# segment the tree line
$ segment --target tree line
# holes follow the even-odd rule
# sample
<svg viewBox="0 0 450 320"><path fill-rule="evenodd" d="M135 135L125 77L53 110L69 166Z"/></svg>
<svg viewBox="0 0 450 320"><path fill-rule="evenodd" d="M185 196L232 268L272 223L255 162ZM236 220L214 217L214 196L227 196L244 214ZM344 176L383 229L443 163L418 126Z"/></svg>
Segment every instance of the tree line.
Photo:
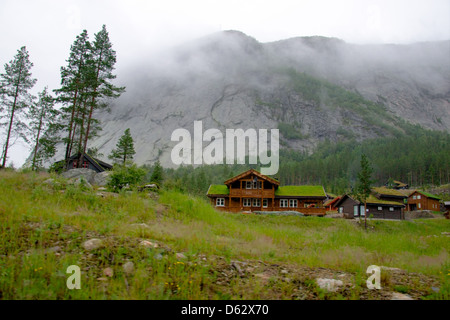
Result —
<svg viewBox="0 0 450 320"><path fill-rule="evenodd" d="M398 180L419 188L450 183L450 134L444 132L427 130L417 126L411 126L403 136L378 138L361 141L352 140L340 142L325 141L319 144L313 153L301 152L289 149L280 149L280 168L278 173L273 177L279 180L282 185L323 185L327 192L339 194L354 192L357 188L358 174L361 170L361 158L364 153L373 168L373 184L379 186L383 185L391 179ZM165 186L198 195L204 195L207 191L210 184L221 184L231 177L251 168L258 170L259 166L243 165L216 165L199 167L183 166L176 169L164 169Z"/></svg>
<svg viewBox="0 0 450 320"><path fill-rule="evenodd" d="M109 99L117 98L125 91L125 87L117 87L112 82L116 77L113 72L116 61L116 52L113 50L105 24L102 29L94 35L94 40L90 42L87 30L79 34L71 47L67 65L60 68L61 82L61 87L53 90L54 96L46 87L35 97L30 92L37 80L32 77L31 69L34 65L30 60L26 46L21 47L11 61L4 66L5 72L0 75L0 125L4 132L5 139L2 150L1 159L1 166L5 167L11 145L19 139L30 145L32 151L31 169L35 170L43 166L43 162L56 154L56 144L63 142L65 146L65 164L73 154L78 154L77 167L82 167L84 155L88 149L88 142L97 135L101 128L95 114L99 111L106 108Z"/></svg>

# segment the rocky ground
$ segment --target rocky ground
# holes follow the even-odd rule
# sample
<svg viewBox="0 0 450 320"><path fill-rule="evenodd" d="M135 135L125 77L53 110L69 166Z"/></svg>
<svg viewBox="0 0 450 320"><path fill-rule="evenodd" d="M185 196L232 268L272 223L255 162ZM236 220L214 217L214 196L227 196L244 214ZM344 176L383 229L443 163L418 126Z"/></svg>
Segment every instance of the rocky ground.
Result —
<svg viewBox="0 0 450 320"><path fill-rule="evenodd" d="M269 263L259 260L234 260L223 256L191 255L185 252L176 252L168 245L160 241L136 237L118 237L110 235L103 235L93 232L84 232L68 225L61 226L64 233L70 235L64 239L58 236L58 230L50 231L54 233L53 240L45 243L41 253L54 255L61 259L67 253L80 253L82 257L80 263L84 266L81 271L88 272L97 279L99 288L108 286L108 281L118 273L123 273L132 277L135 270L135 263L124 257L111 254L106 258L99 253L99 248L108 247L111 252L116 252L120 248L125 251L143 248L156 251L152 259L161 260L171 258L187 264L198 264L207 269L213 282L205 284L204 290L208 291L211 298L219 293L223 298L242 299L292 299L296 300L339 299L411 300L418 300L440 290L440 284L438 280L432 277L395 268L381 267L381 289L367 289L366 279L361 279L355 274L327 268L313 268L294 264L276 263ZM30 223L23 226L30 233L44 226L39 223ZM147 225L143 223L130 225L129 229L146 229ZM37 250L31 249L21 254L27 255ZM10 255L10 259L18 259Z"/></svg>

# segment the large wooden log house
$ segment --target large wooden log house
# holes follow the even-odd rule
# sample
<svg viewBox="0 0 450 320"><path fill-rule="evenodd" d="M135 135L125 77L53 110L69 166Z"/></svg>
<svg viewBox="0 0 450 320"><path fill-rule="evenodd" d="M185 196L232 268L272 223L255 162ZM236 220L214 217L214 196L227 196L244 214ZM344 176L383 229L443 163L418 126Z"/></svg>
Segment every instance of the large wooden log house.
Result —
<svg viewBox="0 0 450 320"><path fill-rule="evenodd" d="M326 208L323 206L323 202L326 198L326 194L322 186L281 186L279 181L264 175L253 169L250 169L224 182L224 185L210 185L207 195L210 199L212 205L217 209L230 212L267 211L295 211L300 212L306 215L325 215Z"/></svg>

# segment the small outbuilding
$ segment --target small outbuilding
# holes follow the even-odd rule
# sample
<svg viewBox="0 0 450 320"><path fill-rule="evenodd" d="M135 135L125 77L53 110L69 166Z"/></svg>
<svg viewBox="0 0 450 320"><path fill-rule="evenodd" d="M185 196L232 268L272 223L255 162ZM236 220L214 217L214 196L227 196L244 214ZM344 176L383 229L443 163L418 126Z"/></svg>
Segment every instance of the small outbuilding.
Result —
<svg viewBox="0 0 450 320"><path fill-rule="evenodd" d="M83 157L83 162L80 167L81 168L85 168L93 170L98 173L104 171L111 170L113 166L112 165L95 158L84 152ZM67 165L66 170L74 169L79 167L78 164L79 158L80 160L81 153L76 153L78 154L75 154L70 157ZM64 160L63 160L56 162L59 163L64 164Z"/></svg>
<svg viewBox="0 0 450 320"><path fill-rule="evenodd" d="M397 219L399 220L404 219L403 210L405 207L405 205L395 201L382 200L372 195L369 196L366 203L367 205L367 212L365 212L365 208L363 203L354 198L353 196L346 194L341 197L334 205L338 208L339 213L343 213L345 218L357 218L366 216L381 219Z"/></svg>

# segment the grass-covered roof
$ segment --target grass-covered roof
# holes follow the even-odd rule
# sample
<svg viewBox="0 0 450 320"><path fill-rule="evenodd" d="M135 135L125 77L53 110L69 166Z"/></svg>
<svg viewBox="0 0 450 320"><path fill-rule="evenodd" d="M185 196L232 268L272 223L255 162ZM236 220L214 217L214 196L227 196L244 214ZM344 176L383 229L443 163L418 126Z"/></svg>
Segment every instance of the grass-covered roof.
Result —
<svg viewBox="0 0 450 320"><path fill-rule="evenodd" d="M207 195L227 195L229 194L229 190L227 186L225 185L210 185L209 189L208 190Z"/></svg>
<svg viewBox="0 0 450 320"><path fill-rule="evenodd" d="M308 185L304 185L302 186L280 186L275 192L275 196L300 196L305 197L309 196L314 197L326 197L325 191L324 190L322 186L318 185L319 186Z"/></svg>
<svg viewBox="0 0 450 320"><path fill-rule="evenodd" d="M384 187L376 187L372 188L373 191L381 195L397 196L402 197L406 197L403 192L400 191L395 189L392 189Z"/></svg>

